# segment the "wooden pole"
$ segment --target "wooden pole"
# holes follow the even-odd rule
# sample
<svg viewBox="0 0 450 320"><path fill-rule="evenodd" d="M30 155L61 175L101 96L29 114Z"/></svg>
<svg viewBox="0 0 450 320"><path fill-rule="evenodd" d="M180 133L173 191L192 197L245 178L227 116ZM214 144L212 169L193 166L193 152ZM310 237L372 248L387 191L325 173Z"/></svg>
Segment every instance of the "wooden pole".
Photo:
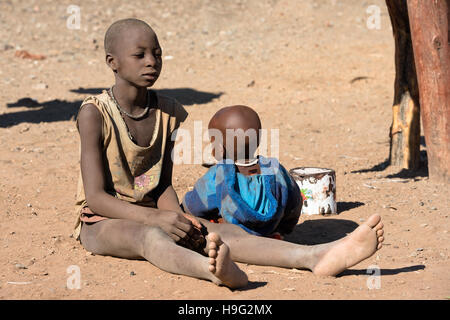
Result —
<svg viewBox="0 0 450 320"><path fill-rule="evenodd" d="M450 182L450 62L449 39L450 0L408 0L407 2L415 64L417 73L423 127L427 151L429 176L432 181Z"/></svg>
<svg viewBox="0 0 450 320"><path fill-rule="evenodd" d="M405 0L386 0L386 3L390 17L392 26L395 44L395 63L396 75L394 85L394 99L392 109L393 116L390 131L390 148L389 159L390 165L398 166L406 169L417 170L420 166L420 113L419 96L410 31L407 5Z"/></svg>

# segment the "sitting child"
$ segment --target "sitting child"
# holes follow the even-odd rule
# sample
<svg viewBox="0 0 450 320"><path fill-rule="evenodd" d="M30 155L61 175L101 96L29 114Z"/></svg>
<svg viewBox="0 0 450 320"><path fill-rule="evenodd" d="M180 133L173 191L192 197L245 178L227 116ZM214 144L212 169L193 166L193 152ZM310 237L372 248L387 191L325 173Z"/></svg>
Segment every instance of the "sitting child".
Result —
<svg viewBox="0 0 450 320"><path fill-rule="evenodd" d="M184 210L198 217L214 221L223 221L238 225L251 234L281 238L283 234L291 233L297 223L302 205L301 197L299 188L287 171L275 158L266 158L262 156L253 157L259 144L261 124L258 114L250 107L238 105L220 109L210 120L208 127L213 148L213 155L219 162L210 168L207 173L196 182L193 190L186 194L183 201ZM218 141L218 136L223 141Z"/></svg>

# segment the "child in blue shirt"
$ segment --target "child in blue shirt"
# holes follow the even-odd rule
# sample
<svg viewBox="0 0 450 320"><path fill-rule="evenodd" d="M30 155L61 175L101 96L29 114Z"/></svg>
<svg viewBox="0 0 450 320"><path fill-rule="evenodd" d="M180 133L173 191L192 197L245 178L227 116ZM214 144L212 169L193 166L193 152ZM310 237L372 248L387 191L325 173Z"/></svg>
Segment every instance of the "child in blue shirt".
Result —
<svg viewBox="0 0 450 320"><path fill-rule="evenodd" d="M281 239L283 235L291 232L297 223L301 211L302 203L299 187L286 170L275 158L268 158L261 156L253 157L259 144L261 124L258 114L250 107L239 105L221 108L212 118L208 126L213 148L213 155L219 163L210 168L207 173L196 182L192 191L188 192L183 199L183 206L185 211L202 218L215 221L222 221L238 225L249 233L262 236L267 236Z"/></svg>

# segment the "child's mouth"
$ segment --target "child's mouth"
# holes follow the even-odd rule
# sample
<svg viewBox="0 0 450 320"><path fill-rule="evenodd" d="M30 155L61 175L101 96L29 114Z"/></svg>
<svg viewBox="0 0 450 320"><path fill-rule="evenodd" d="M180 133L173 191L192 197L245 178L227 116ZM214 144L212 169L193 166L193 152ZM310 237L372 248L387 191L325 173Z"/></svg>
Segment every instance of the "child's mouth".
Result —
<svg viewBox="0 0 450 320"><path fill-rule="evenodd" d="M153 80L157 78L158 76L158 74L156 73L149 73L147 74L143 74L142 76L148 79Z"/></svg>

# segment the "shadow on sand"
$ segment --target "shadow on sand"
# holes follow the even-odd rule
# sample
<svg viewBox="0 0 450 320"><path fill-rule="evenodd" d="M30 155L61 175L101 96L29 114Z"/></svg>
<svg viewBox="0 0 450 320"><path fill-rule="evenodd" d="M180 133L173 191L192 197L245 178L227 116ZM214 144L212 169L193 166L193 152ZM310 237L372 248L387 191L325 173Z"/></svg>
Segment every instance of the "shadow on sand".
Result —
<svg viewBox="0 0 450 320"><path fill-rule="evenodd" d="M405 267L390 269L380 269L380 274L381 276L388 275L396 275L401 273L412 272L425 269L425 265L415 265L411 266ZM338 275L338 277L353 275L373 275L374 273L372 269L372 271L364 269L348 269L350 270L345 270L345 271Z"/></svg>
<svg viewBox="0 0 450 320"><path fill-rule="evenodd" d="M8 113L0 115L0 128L10 127L22 123L34 123L47 122L66 121L74 119L83 100L82 99L71 101L56 99L40 102L30 97L25 97L13 102L6 104L7 108L27 107L29 110ZM215 93L200 91L189 88L177 88L173 89L161 89L155 90L163 95L177 99L182 105L187 106L197 104L205 104L221 96L224 92ZM96 95L101 93L105 88L80 88L69 90L72 92L87 95Z"/></svg>
<svg viewBox="0 0 450 320"><path fill-rule="evenodd" d="M307 220L295 226L293 232L285 237L285 240L291 242L303 245L313 245L326 243L340 239L344 237L349 233L356 229L359 225L353 221L349 220L339 219L324 218L317 220Z"/></svg>

